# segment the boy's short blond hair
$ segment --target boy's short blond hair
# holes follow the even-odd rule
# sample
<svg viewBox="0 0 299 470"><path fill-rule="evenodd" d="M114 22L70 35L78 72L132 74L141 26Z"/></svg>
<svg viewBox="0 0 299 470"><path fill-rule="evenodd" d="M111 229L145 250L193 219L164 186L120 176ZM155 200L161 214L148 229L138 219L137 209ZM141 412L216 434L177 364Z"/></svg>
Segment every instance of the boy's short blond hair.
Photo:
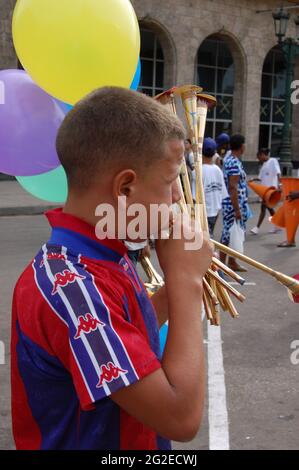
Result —
<svg viewBox="0 0 299 470"><path fill-rule="evenodd" d="M74 106L64 120L58 133L56 145L58 156L67 174L69 187L75 189L86 189L95 181L96 177L102 174L113 166L120 169L130 168L141 171L149 166L158 159L163 158L165 143L172 139L185 139L185 131L182 122L164 107L145 95L122 88L112 87L105 87L92 92Z"/></svg>

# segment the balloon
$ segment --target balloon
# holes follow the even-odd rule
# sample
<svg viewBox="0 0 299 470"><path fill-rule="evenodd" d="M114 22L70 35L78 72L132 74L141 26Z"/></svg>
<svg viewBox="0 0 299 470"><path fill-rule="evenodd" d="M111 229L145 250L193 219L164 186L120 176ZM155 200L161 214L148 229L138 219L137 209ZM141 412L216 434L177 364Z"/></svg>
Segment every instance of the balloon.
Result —
<svg viewBox="0 0 299 470"><path fill-rule="evenodd" d="M51 202L56 203L65 203L67 198L68 188L66 175L64 170L61 165L56 169L51 171L40 175L20 177L16 177L17 180L25 190L34 196L40 199Z"/></svg>
<svg viewBox="0 0 299 470"><path fill-rule="evenodd" d="M67 103L65 103L59 100L54 98L55 101L62 110L63 111L65 115L72 109L73 109L73 106Z"/></svg>
<svg viewBox="0 0 299 470"><path fill-rule="evenodd" d="M160 332L160 344L161 352L163 353L164 351L167 339L168 331L168 324L166 323L161 327Z"/></svg>
<svg viewBox="0 0 299 470"><path fill-rule="evenodd" d="M136 72L132 83L131 85L131 89L133 90L137 90L140 83L141 75L141 63L140 59L139 59Z"/></svg>
<svg viewBox="0 0 299 470"><path fill-rule="evenodd" d="M18 0L15 7L13 18L13 38L15 47L21 63L36 83L51 95L67 103L74 104L88 93L97 88L108 85L115 86L130 87L136 68L140 51L140 35L137 17L129 0Z"/></svg>
<svg viewBox="0 0 299 470"><path fill-rule="evenodd" d="M4 104L0 104L0 172L15 176L30 176L47 172L58 167L60 163L55 149L56 134L64 118L64 113L51 97L41 90L23 70L5 70L0 72L0 83L4 92Z"/></svg>

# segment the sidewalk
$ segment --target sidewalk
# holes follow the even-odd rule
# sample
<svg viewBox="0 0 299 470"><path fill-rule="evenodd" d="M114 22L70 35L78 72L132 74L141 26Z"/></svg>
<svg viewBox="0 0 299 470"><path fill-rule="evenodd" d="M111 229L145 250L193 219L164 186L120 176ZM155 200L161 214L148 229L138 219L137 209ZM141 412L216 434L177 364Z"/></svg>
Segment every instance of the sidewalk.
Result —
<svg viewBox="0 0 299 470"><path fill-rule="evenodd" d="M43 201L32 196L28 193L15 181L0 181L0 217L6 216L35 215L41 214L50 209L59 206L58 204ZM258 201L258 197L249 189L249 202L254 203Z"/></svg>
<svg viewBox="0 0 299 470"><path fill-rule="evenodd" d="M38 199L32 196L23 189L17 181L0 181L0 216L34 215L41 214L50 209L59 205L60 204L52 204L48 202Z"/></svg>

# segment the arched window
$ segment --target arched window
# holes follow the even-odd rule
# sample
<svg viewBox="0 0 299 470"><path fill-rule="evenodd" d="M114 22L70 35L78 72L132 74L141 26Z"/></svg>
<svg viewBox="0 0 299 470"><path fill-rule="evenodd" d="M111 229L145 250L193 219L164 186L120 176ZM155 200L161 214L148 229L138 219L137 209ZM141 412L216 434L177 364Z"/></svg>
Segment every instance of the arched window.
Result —
<svg viewBox="0 0 299 470"><path fill-rule="evenodd" d="M234 83L235 74L233 58L229 48L223 40L215 36L211 36L203 42L198 51L197 62L197 84L203 87L205 93L209 93L217 98L217 107L209 111L207 120L206 135L214 138L222 132L231 132L232 124L233 101Z"/></svg>
<svg viewBox="0 0 299 470"><path fill-rule="evenodd" d="M141 66L142 64L141 80L139 90L140 91L148 95L153 96L163 91L164 81L164 56L162 48L156 34L149 29L141 28Z"/></svg>
<svg viewBox="0 0 299 470"><path fill-rule="evenodd" d="M260 113L260 128L259 147L270 147L273 155L277 154L281 142L285 108L285 96L286 76L285 63L283 54L279 48L275 47L268 53L264 62L262 77L261 106Z"/></svg>

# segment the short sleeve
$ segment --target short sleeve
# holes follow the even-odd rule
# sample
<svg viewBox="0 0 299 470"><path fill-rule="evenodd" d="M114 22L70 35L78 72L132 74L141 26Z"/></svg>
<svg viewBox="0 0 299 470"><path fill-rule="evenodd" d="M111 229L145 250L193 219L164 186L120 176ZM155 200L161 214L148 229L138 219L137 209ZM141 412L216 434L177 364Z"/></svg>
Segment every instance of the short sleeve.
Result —
<svg viewBox="0 0 299 470"><path fill-rule="evenodd" d="M281 171L279 163L277 159L273 159L275 164L276 175L277 174L279 174L280 176L281 172Z"/></svg>
<svg viewBox="0 0 299 470"><path fill-rule="evenodd" d="M227 157L226 161L225 162L225 172L228 177L231 176L239 176L241 175L241 171L240 166L236 158Z"/></svg>
<svg viewBox="0 0 299 470"><path fill-rule="evenodd" d="M94 279L85 271L81 271L84 275L71 285L63 289L59 289L55 295L55 310L64 324L56 332L52 341L52 349L71 375L82 409L92 409L94 404L119 390L132 384L159 369L162 365L151 348L146 334L129 320L139 306L131 299L129 303L123 299L118 291L109 287L103 282L103 286L96 285ZM77 275L81 276L79 270Z"/></svg>

